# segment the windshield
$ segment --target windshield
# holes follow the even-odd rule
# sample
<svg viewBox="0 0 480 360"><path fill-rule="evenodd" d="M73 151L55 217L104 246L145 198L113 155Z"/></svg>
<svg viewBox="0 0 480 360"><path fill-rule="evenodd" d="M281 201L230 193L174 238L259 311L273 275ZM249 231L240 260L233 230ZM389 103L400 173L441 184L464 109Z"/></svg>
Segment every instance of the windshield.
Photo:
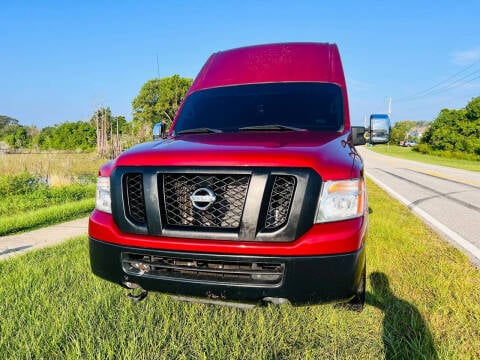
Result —
<svg viewBox="0 0 480 360"><path fill-rule="evenodd" d="M342 93L339 86L329 83L296 83L272 83L241 85L215 88L198 91L191 94L186 100L178 117L174 130L176 134L191 129L208 129L218 131L232 131L255 130L261 131L272 130L298 130L339 131L343 130L343 106Z"/></svg>
<svg viewBox="0 0 480 360"><path fill-rule="evenodd" d="M376 129L387 130L389 127L389 123L388 119L372 119L372 123L371 124L372 130L378 130Z"/></svg>

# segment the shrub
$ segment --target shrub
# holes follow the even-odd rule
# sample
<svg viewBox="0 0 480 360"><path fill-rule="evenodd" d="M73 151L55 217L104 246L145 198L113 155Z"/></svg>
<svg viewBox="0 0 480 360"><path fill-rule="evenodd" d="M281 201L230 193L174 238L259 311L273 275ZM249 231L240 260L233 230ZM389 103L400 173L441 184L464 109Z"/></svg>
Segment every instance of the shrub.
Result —
<svg viewBox="0 0 480 360"><path fill-rule="evenodd" d="M476 161L480 161L480 152L473 153L468 153L460 151L448 150L438 150L432 149L432 147L425 143L421 143L412 148L413 151L423 154L441 157L450 159L471 160Z"/></svg>
<svg viewBox="0 0 480 360"><path fill-rule="evenodd" d="M51 187L43 186L24 194L18 194L2 196L2 200L0 203L0 218L4 216L10 216L15 214L19 214L62 204L79 202L85 199L94 199L95 195L95 184L89 185L74 185L58 187Z"/></svg>
<svg viewBox="0 0 480 360"><path fill-rule="evenodd" d="M48 185L38 176L24 172L16 175L0 176L0 196L15 195L27 194L28 193L33 192L38 189Z"/></svg>
<svg viewBox="0 0 480 360"><path fill-rule="evenodd" d="M429 145L424 143L420 143L422 144L416 144L418 145L414 146L412 150L423 154L429 154L431 153L431 149Z"/></svg>

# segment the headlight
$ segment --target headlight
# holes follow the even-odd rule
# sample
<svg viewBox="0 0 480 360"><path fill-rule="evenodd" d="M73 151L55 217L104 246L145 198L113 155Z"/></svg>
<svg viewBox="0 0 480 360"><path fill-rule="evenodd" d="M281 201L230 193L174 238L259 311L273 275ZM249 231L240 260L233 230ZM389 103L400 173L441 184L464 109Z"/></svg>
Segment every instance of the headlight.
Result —
<svg viewBox="0 0 480 360"><path fill-rule="evenodd" d="M323 185L317 209L315 223L321 223L349 219L358 217L363 215L364 210L365 192L365 184L363 178L359 179L335 181L326 181Z"/></svg>
<svg viewBox="0 0 480 360"><path fill-rule="evenodd" d="M98 177L97 181L96 194L96 203L95 205L96 209L111 214L111 205L110 182L110 177Z"/></svg>

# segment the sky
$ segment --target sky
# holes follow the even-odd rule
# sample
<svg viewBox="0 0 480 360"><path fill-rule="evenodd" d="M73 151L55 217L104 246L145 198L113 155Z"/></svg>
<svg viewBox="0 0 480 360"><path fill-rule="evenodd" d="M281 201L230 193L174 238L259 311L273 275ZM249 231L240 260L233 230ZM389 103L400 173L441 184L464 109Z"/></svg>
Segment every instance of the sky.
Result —
<svg viewBox="0 0 480 360"><path fill-rule="evenodd" d="M480 0L450 1L299 1L208 1L169 1L126 1L73 1L4 1L0 8L0 114L18 119L21 124L41 128L68 121L88 120L97 107L110 107L113 115L131 119L131 103L144 83L150 79L175 75L194 78L211 53L242 46L268 43L305 41L337 43L341 54L347 83L352 124L362 125L365 117L372 113L387 113L390 96L393 122L404 120L434 120L442 108L461 109L473 98L480 95Z"/></svg>

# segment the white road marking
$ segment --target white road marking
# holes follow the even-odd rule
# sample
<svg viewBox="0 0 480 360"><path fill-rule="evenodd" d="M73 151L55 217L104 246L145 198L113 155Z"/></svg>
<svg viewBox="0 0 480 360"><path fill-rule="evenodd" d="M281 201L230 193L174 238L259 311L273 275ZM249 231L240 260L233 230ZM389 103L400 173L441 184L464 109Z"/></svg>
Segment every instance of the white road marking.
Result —
<svg viewBox="0 0 480 360"><path fill-rule="evenodd" d="M379 186L392 196L401 202L409 208L413 212L419 216L446 235L452 240L469 252L480 261L480 249L457 233L453 231L449 228L434 218L417 206L408 200L388 186L367 171L367 176Z"/></svg>

